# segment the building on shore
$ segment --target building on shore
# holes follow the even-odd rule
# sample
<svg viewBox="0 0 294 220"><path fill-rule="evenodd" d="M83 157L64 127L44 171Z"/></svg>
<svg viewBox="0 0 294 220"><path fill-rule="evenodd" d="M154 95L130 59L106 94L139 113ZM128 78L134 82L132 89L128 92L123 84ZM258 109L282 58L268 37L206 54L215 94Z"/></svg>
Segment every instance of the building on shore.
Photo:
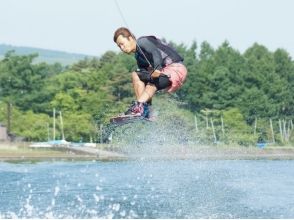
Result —
<svg viewBox="0 0 294 220"><path fill-rule="evenodd" d="M10 141L10 139L7 132L7 128L3 125L0 123L0 142L3 142Z"/></svg>

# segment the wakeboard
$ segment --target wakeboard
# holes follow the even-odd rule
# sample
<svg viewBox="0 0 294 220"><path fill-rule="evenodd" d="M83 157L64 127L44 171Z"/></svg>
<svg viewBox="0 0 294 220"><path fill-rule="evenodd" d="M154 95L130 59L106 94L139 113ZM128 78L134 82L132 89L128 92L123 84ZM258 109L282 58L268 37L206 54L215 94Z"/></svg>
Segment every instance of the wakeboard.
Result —
<svg viewBox="0 0 294 220"><path fill-rule="evenodd" d="M134 123L147 122L151 122L155 121L155 117L149 118L151 119L140 116L132 115L120 115L110 118L110 122L103 130L103 136L105 141L108 141L112 133L116 128L127 124Z"/></svg>
<svg viewBox="0 0 294 220"><path fill-rule="evenodd" d="M117 116L110 118L110 122L111 124L122 125L130 123L132 123L140 121L150 121L150 122L152 121L148 118L142 117L144 116L132 115L121 115Z"/></svg>

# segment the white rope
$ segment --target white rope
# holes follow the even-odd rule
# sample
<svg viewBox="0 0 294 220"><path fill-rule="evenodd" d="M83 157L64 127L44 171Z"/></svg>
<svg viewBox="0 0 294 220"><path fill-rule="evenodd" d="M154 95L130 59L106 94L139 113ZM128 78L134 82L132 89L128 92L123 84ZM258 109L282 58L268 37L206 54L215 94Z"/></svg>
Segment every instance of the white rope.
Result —
<svg viewBox="0 0 294 220"><path fill-rule="evenodd" d="M125 18L119 5L117 1L118 0L114 0L115 3L122 19L128 29L130 30L129 26ZM136 43L136 44L142 54L149 65L149 66L153 68L150 61L148 59L141 48L137 42L137 40ZM136 38L135 37L131 31L130 31L133 38L136 40ZM154 72L154 71L155 70L151 71Z"/></svg>

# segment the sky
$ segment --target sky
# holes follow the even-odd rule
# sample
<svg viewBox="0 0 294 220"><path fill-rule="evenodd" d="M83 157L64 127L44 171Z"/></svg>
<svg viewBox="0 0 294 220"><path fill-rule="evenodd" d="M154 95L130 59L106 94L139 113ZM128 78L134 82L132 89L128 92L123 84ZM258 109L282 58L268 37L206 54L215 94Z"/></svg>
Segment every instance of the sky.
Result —
<svg viewBox="0 0 294 220"><path fill-rule="evenodd" d="M135 36L152 35L189 46L195 41L199 44L205 40L217 49L226 39L234 49L238 49L242 53L256 42L265 46L272 51L281 48L287 50L294 58L294 31L293 27L294 17L294 0L183 0L179 1L165 0L0 0L0 43L18 46L26 46L99 56L109 50L119 51L113 40L113 34L116 29L122 26L129 27Z"/></svg>

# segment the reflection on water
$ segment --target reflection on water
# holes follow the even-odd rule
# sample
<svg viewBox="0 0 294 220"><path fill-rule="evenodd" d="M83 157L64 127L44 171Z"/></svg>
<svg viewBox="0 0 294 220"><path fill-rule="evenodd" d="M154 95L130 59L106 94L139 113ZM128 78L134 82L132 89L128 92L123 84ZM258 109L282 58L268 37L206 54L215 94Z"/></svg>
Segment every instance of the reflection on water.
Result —
<svg viewBox="0 0 294 220"><path fill-rule="evenodd" d="M218 160L214 161L194 160L168 160L164 161L136 161L114 162L64 162L29 164L16 164L0 163L0 218L294 218L294 161L248 161L244 160L226 161Z"/></svg>

